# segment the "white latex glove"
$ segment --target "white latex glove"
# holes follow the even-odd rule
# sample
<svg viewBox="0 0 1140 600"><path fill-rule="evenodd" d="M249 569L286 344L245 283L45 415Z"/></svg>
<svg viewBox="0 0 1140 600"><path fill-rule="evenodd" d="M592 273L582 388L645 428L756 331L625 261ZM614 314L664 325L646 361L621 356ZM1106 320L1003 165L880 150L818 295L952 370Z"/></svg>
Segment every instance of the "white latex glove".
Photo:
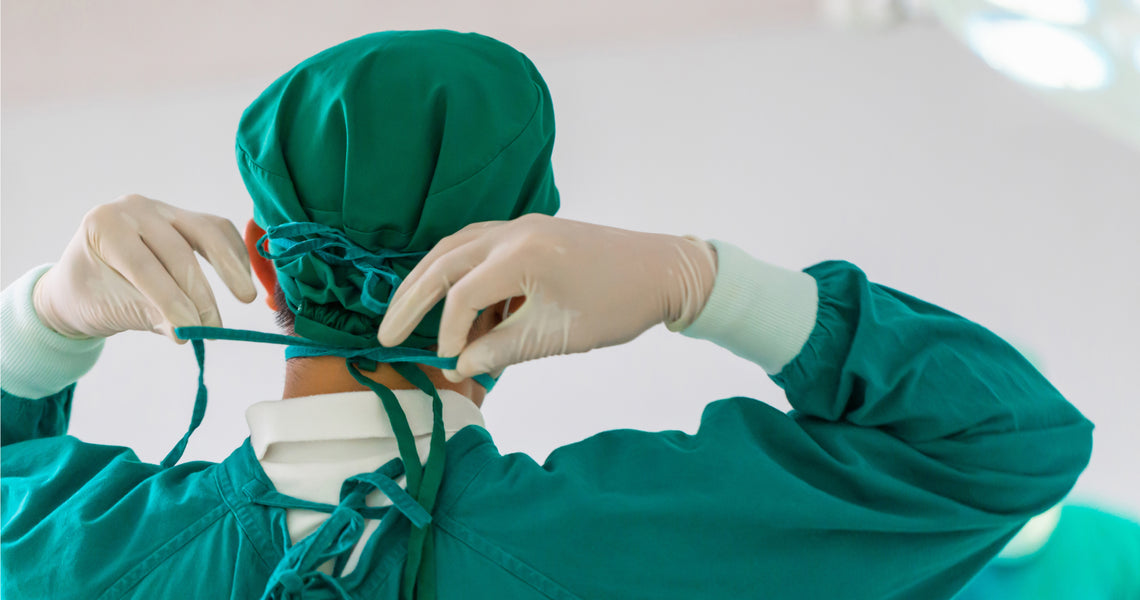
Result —
<svg viewBox="0 0 1140 600"><path fill-rule="evenodd" d="M194 253L203 255L238 299L248 304L257 294L250 273L250 262L241 236L230 221L216 216L183 210L142 196L128 195L89 211L58 262L41 277L34 288L34 308L44 324L63 335L74 338L105 337L127 330L154 331L183 344L174 334L174 328L184 326L222 326L214 296Z"/></svg>
<svg viewBox="0 0 1140 600"><path fill-rule="evenodd" d="M541 215L528 215L514 220L474 224L442 240L409 275L397 291L377 335L382 346L397 346L412 332L426 313L446 296L439 332L438 356L459 357L456 371L444 372L454 382L478 374L494 372L516 363L551 355L577 353L628 342L658 323L666 322L674 332L688 326L699 315L711 293L716 274L716 250L706 242L692 238L630 231ZM504 300L521 296L526 298L521 307L491 331L468 344L469 334L479 311Z"/></svg>

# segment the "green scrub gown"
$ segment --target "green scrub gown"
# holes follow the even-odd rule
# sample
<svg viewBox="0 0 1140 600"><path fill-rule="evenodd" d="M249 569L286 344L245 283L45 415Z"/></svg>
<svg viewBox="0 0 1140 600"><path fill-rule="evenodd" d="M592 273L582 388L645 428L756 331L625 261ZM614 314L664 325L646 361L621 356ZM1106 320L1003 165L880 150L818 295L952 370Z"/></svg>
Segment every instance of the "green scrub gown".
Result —
<svg viewBox="0 0 1140 600"><path fill-rule="evenodd" d="M2 596L7 599L398 598L410 525L431 518L436 570L432 582L439 598L679 599L710 598L866 599L951 597L1003 547L1025 521L1063 499L1090 458L1092 426L1014 348L975 322L871 281L850 262L824 262L805 270L819 283L817 322L800 354L771 379L784 389L794 410L786 414L756 400L738 396L707 404L697 433L612 430L555 450L542 465L523 454L501 455L488 431L471 425L447 442L445 476L431 515L419 514L389 483L400 472L397 462L348 484L326 527L291 548L280 498L246 442L221 463L193 462L166 468L141 462L129 448L91 444L67 435L68 413L76 397L75 384L45 399L3 395ZM382 520L355 570L338 579L316 572L316 566L351 547L369 510ZM373 489L383 489L398 506L387 510L361 509L354 499Z"/></svg>

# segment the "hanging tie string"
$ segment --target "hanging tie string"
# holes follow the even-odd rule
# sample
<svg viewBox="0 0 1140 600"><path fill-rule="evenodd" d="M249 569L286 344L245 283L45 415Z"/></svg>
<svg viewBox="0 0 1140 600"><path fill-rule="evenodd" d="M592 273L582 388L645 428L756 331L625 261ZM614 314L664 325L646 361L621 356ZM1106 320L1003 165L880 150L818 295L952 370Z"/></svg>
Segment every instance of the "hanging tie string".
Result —
<svg viewBox="0 0 1140 600"><path fill-rule="evenodd" d="M355 359L346 359L349 371L359 383L374 391L381 400L397 440L398 449L407 474L407 491L428 514L432 513L442 480L444 467L445 441L442 402L434 385L426 375L414 364L394 363L393 368L410 383L432 398L433 425L427 460L421 464L413 434L398 400L391 390L363 376L357 369ZM401 599L408 600L414 598L435 599L435 573L434 546L431 534L431 522L420 525L413 522L408 543L408 549L401 589Z"/></svg>
<svg viewBox="0 0 1140 600"><path fill-rule="evenodd" d="M207 405L207 389L204 382L204 365L205 361L204 342L200 339L194 339L192 344L199 370L196 395L190 424L188 430L175 446L161 462L161 467L164 469L172 467L177 464L183 454L192 434L196 430L203 420Z"/></svg>
<svg viewBox="0 0 1140 600"><path fill-rule="evenodd" d="M280 261L312 255L330 265L351 267L365 274L360 303L377 314L385 313L392 296L402 279L391 266L392 261L403 259L418 259L426 256L426 252L400 252L388 249L368 250L349 239L343 232L321 224L304 222L294 222L269 227L256 246L260 254L269 260ZM379 291L385 283L390 291L386 293ZM267 249L266 240L271 242Z"/></svg>

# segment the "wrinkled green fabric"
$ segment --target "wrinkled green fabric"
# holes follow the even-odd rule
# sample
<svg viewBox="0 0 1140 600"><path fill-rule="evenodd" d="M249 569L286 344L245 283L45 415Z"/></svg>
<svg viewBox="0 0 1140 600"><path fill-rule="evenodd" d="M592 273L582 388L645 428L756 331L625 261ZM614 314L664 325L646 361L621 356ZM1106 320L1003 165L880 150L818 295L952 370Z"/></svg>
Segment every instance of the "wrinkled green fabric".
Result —
<svg viewBox="0 0 1140 600"><path fill-rule="evenodd" d="M470 425L447 440L443 478L431 514L435 576L426 579L441 600L775 598L868 600L949 598L992 558L1028 519L1062 500L1091 456L1092 425L1010 345L983 327L940 307L870 281L851 263L826 262L807 269L820 286L817 322L801 353L771 380L783 388L793 411L786 414L754 399L739 396L707 404L697 433L612 430L557 449L541 464L522 454L501 454L485 429ZM87 443L65 434L72 402L85 400L71 386L47 398L25 399L2 393L3 499L0 597L14 599L276 598L399 599L412 527L426 518L409 502L382 515L354 570L330 582L313 571L317 550L341 551L362 532L362 516L349 488L319 540L290 542L282 503L247 442L221 463L189 462L167 469L140 461L130 448ZM380 490L399 470L393 462L362 482Z"/></svg>
<svg viewBox="0 0 1140 600"><path fill-rule="evenodd" d="M554 214L560 205L550 162L554 139L554 116L549 90L531 61L510 46L484 36L439 30L373 33L338 45L307 59L271 84L243 113L237 135L237 156L241 174L254 203L254 219L263 229L292 222L321 224L343 231L350 240L366 249L416 253L429 250L441 239L474 222L512 219L527 213ZM274 262L289 309L296 314L296 333L308 339L346 347L372 347L382 317L360 300L365 274L348 266L328 264L312 254ZM441 310L438 306L423 321L405 346L424 348L436 343ZM420 259L412 257L391 262L394 270L402 279Z"/></svg>

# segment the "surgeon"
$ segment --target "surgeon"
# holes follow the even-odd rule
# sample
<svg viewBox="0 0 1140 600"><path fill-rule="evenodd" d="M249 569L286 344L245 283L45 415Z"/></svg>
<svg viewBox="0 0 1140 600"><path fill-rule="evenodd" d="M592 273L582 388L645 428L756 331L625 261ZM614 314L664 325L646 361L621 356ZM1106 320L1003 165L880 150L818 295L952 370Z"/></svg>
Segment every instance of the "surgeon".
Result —
<svg viewBox="0 0 1140 600"><path fill-rule="evenodd" d="M1006 546L957 596L955 600L1111 600L1140 598L1140 522L1089 506L1065 503L1054 507L1030 520Z"/></svg>
<svg viewBox="0 0 1140 600"><path fill-rule="evenodd" d="M227 220L134 195L92 209L57 263L32 270L2 292L3 443L2 594L4 598L448 599L950 598L1032 517L1060 501L1090 458L1092 425L1013 347L980 325L923 300L872 282L855 264L832 260L798 271L767 263L726 242L620 229L552 217L560 204L550 162L555 128L550 92L530 61L510 47L480 35L431 31L378 33L346 42L308 59L274 82L243 114L237 133L238 165L251 199L253 218L243 239ZM749 397L683 400L706 404L698 433L607 431L554 451L542 465L521 454L501 455L478 410L504 369L522 361L622 344L659 324L751 360L785 391L794 410L786 414ZM165 390L153 400L177 407L195 397L191 428L159 465L141 462L129 448L86 443L66 434L72 402L99 402L77 393L76 381L96 362L105 338L126 330L154 331L191 346L202 370L210 343L286 344L287 372L283 398L249 408L250 437L221 463L179 461L208 404L207 390ZM251 265L283 323L283 334L225 329L194 252L201 254L242 302L255 299Z"/></svg>

